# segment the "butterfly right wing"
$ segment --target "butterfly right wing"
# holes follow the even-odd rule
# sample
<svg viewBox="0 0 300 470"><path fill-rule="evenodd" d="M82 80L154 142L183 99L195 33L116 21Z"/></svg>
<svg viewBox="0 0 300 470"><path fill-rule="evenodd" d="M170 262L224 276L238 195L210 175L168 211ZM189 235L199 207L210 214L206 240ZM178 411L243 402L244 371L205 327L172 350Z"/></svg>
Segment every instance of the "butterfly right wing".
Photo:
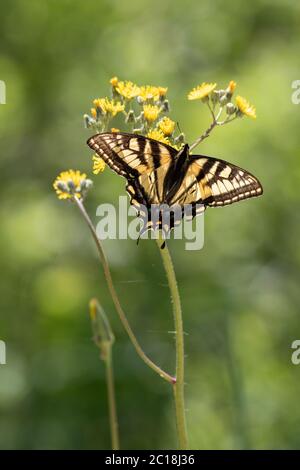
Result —
<svg viewBox="0 0 300 470"><path fill-rule="evenodd" d="M235 165L225 161L211 157L203 156L191 155L188 169L182 184L174 198L177 203L184 204L191 204L196 203L214 207L228 205L241 200L259 196L263 193L263 189L260 183L256 177L247 171Z"/></svg>

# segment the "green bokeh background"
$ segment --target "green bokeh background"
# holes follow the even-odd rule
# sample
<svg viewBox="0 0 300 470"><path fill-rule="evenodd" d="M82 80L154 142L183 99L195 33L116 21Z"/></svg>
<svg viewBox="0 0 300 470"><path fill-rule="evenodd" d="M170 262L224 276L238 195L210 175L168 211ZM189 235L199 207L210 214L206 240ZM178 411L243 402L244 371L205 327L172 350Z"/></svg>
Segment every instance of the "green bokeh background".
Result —
<svg viewBox="0 0 300 470"><path fill-rule="evenodd" d="M191 447L197 449L300 448L300 368L291 363L291 342L300 337L299 302L300 239L299 234L299 123L300 107L291 103L292 81L299 79L300 5L296 0L217 1L141 0L122 1L112 0L31 0L0 1L0 77L7 85L7 104L0 105L1 177L1 233L0 338L7 343L7 365L0 365L0 448L51 449L107 449L110 445L103 364L92 341L87 305L90 298L97 295L109 316L116 338L114 353L117 395L122 448L133 449L175 448L176 442L172 397L168 386L139 360L120 324L106 288L93 243L76 207L57 200L51 186L54 178L62 170L75 167L91 175L91 154L85 143L90 134L82 125L82 114L89 110L93 98L107 94L109 77L114 76L139 82L168 86L173 115L191 142L209 123L208 111L198 103L186 101L186 92L201 81L216 81L224 87L231 78L238 82L238 91L257 106L257 121L244 118L218 130L201 145L201 152L231 161L254 172L263 183L265 196L225 208L208 210L205 217L205 245L202 251L185 251L182 242L170 242L182 298L186 336L186 381L187 413ZM171 309L163 270L155 242L113 241L104 242L117 288L133 328L149 356L172 372L174 364ZM102 202L115 202L124 191L124 181L109 170L93 179L95 184L85 204L95 222L97 205Z"/></svg>

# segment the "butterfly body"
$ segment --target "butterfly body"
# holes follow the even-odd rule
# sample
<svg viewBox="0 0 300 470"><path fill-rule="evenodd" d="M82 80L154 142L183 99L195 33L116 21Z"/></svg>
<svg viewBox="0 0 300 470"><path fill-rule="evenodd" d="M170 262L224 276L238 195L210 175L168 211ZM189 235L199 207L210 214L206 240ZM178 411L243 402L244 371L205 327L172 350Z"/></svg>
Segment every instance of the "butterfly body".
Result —
<svg viewBox="0 0 300 470"><path fill-rule="evenodd" d="M102 133L91 137L87 143L115 172L126 178L127 182L126 188L131 198L131 202L146 220L145 229L163 226L163 214L167 208L180 210L180 221L184 215L186 206L190 207L190 218L204 211L207 206L214 207L227 205L245 199L261 195L263 191L262 187L257 178L247 171L223 160L201 155L190 154L188 144L178 151L170 146L137 134L117 133ZM153 224L151 209L153 205L158 205L158 221ZM175 217L171 215L166 231L175 225Z"/></svg>
<svg viewBox="0 0 300 470"><path fill-rule="evenodd" d="M165 203L170 204L172 201L172 199L181 185L187 171L189 162L189 148L187 143L178 153L175 159L174 164L170 165L163 185L163 199Z"/></svg>

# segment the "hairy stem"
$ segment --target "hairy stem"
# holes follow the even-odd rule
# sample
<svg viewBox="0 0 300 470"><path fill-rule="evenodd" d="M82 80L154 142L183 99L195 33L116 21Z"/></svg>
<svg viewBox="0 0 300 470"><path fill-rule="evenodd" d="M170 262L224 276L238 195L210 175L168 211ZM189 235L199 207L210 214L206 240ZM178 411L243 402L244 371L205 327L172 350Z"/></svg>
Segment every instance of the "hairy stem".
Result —
<svg viewBox="0 0 300 470"><path fill-rule="evenodd" d="M161 377L172 385L176 379L163 370L158 366L145 354L133 332L122 308L116 291L113 282L108 262L100 241L97 236L94 226L81 200L75 196L73 198L86 222L90 230L98 251L99 257L103 267L104 273L111 296L120 319L137 353L142 360Z"/></svg>
<svg viewBox="0 0 300 470"><path fill-rule="evenodd" d="M192 145L190 147L190 151L191 151L202 142L205 138L209 137L210 133L217 124L217 122L218 121L214 120L206 131L200 137L196 139Z"/></svg>
<svg viewBox="0 0 300 470"><path fill-rule="evenodd" d="M181 304L176 277L170 253L167 246L161 248L162 244L164 241L160 236L157 243L162 259L168 281L171 297L173 310L175 330L176 354L176 381L173 386L175 405L177 430L179 449L183 450L188 448L188 441L186 425L184 389L184 336Z"/></svg>
<svg viewBox="0 0 300 470"><path fill-rule="evenodd" d="M106 376L107 388L109 411L109 417L111 434L112 446L112 450L120 450L119 439L119 435L117 413L116 406L115 393L114 380L113 369L112 354L112 350L111 346L107 349L107 353L105 358Z"/></svg>
<svg viewBox="0 0 300 470"><path fill-rule="evenodd" d="M219 123L218 120L222 113L223 109L222 107L220 108L218 113L216 117L214 113L209 104L209 108L213 118L213 120L211 124L205 132L198 138L194 141L189 150L191 151L197 146L205 139L209 136L212 130L218 125L222 125L224 123Z"/></svg>

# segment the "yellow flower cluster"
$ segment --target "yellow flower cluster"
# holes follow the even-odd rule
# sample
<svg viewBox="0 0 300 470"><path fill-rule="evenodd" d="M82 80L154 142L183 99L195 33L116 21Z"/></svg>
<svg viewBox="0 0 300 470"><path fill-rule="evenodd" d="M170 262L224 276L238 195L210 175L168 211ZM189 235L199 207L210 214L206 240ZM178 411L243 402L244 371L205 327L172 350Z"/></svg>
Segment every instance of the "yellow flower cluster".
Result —
<svg viewBox="0 0 300 470"><path fill-rule="evenodd" d="M131 81L124 81L115 76L110 79L112 98L98 98L93 101L93 107L91 111L91 118L88 114L84 116L86 127L90 127L99 132L122 132L119 128L110 127L110 120L120 113L124 113L124 124L130 127L130 132L143 135L173 147L179 150L184 143L185 137L183 133L175 135L176 123L166 115L170 111L169 102L166 98L168 88L159 86L147 85L140 86ZM225 89L217 89L217 82L203 82L192 89L187 96L189 100L199 100L208 104L213 118L218 125L224 124L244 115L256 119L256 109L244 98L237 95L235 105L232 101L232 97L236 89L237 83L231 79ZM93 173L98 174L105 169L105 161L97 155L92 156L93 164ZM69 198L74 195L69 189L65 190L64 182L63 178L55 187L60 198ZM72 187L80 187L74 183ZM81 178L76 172L77 178ZM76 178L72 173L72 178Z"/></svg>
<svg viewBox="0 0 300 470"><path fill-rule="evenodd" d="M97 174L104 171L105 167L105 163L103 159L97 155L93 155L92 159L93 161L93 173L96 174Z"/></svg>
<svg viewBox="0 0 300 470"><path fill-rule="evenodd" d="M73 199L75 196L79 199L83 199L86 193L91 186L93 182L87 178L85 173L82 173L78 170L75 171L71 169L70 170L61 172L54 181L53 186L56 193L59 199Z"/></svg>
<svg viewBox="0 0 300 470"><path fill-rule="evenodd" d="M112 77L110 81L112 89L112 98L98 98L93 100L93 106L91 110L91 117L85 113L84 120L86 127L95 129L99 132L107 132L109 128L112 133L122 132L118 128L110 127L110 120L120 113L125 114L125 123L132 126L131 132L140 134L170 146L179 151L185 140L184 133L174 136L176 123L165 114L169 112L169 102L166 98L168 88L149 85L139 86L130 81L119 81L117 77ZM191 90L188 94L188 100L200 100L208 104L211 113L215 124L222 125L244 115L256 119L256 108L241 96L237 96L234 105L231 100L236 88L236 82L231 80L228 84L226 89L216 89L217 84L204 82ZM86 174L79 171L70 169L71 170L61 172L54 181L53 186L58 198L64 200L78 201L83 199L92 185L92 181L87 178ZM105 170L105 161L99 156L95 154L92 158L93 162L93 174L99 174ZM225 110L227 116L223 121L220 117ZM136 97L135 104L129 101ZM207 137L207 132L202 136Z"/></svg>
<svg viewBox="0 0 300 470"><path fill-rule="evenodd" d="M138 96L141 102L153 101L155 102L162 98L166 95L168 88L149 85L143 86L139 86L130 81L119 81L117 77L113 77L110 82L114 90L125 99L130 100Z"/></svg>
<svg viewBox="0 0 300 470"><path fill-rule="evenodd" d="M107 129L112 118L120 113L124 113L125 117L125 123L131 125L133 130L136 123L141 124L137 131L145 132L149 129L149 125L156 121L161 113L168 112L169 108L168 101L165 99L168 88L166 87L148 85L144 86L139 86L131 81L127 81L119 80L116 75L110 79L112 94L112 99L106 98L98 98L93 100L93 106L90 111L90 115L84 114L84 120L86 128L92 128L98 132L102 132ZM133 105L131 102L135 98L137 102ZM139 105L142 106L142 111L137 109Z"/></svg>
<svg viewBox="0 0 300 470"><path fill-rule="evenodd" d="M226 107L226 112L228 116L233 115L236 117L245 115L254 119L256 118L256 112L255 107L250 104L246 99L240 96L236 96L236 107L231 103L231 99L237 85L235 81L231 80L225 90L216 90L217 83L208 83L204 82L191 90L188 94L188 100L201 100L208 103L212 104L214 109L217 103L219 103L220 107Z"/></svg>
<svg viewBox="0 0 300 470"><path fill-rule="evenodd" d="M92 108L91 112L93 117L97 117L97 107L101 110L103 114L109 114L114 117L117 113L124 111L124 105L119 102L115 102L114 100L110 100L107 98L98 98L93 101L95 108Z"/></svg>

